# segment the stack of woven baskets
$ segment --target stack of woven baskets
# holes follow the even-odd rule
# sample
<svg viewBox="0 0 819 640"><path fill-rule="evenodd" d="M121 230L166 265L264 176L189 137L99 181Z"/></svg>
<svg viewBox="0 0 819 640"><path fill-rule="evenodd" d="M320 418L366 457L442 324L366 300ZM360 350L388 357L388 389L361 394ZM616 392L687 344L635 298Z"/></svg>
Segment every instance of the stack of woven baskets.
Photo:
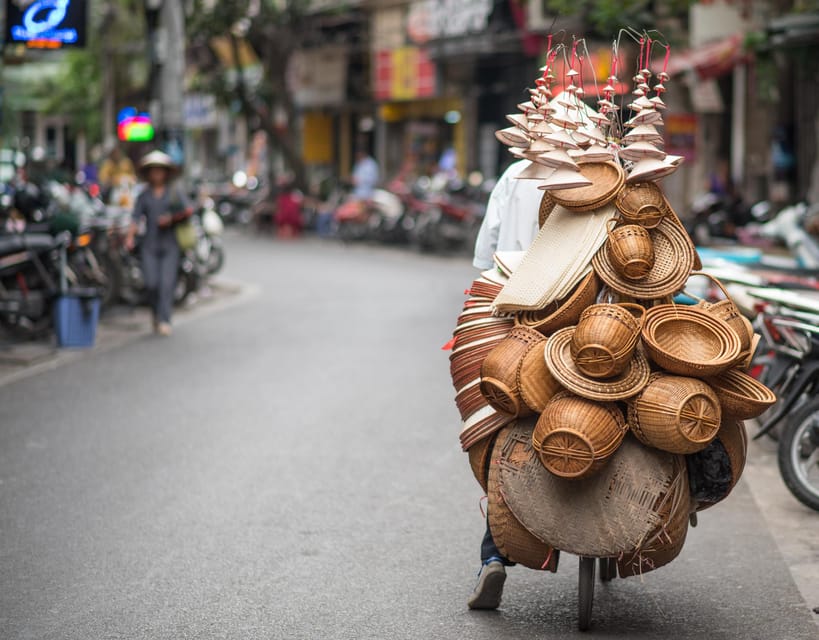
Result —
<svg viewBox="0 0 819 640"><path fill-rule="evenodd" d="M514 273L486 272L474 284L456 328L451 362L457 402L464 422L460 439L476 477L489 495L489 525L498 546L513 560L535 569L556 568L556 550L616 559L621 577L643 573L668 563L682 550L691 514L725 498L741 475L747 450L743 420L757 416L776 401L774 394L746 373L758 339L719 281L703 272L695 250L661 188L654 181L630 182L612 144L612 159L588 164L578 157L579 172L592 184L566 189L547 189L540 208L542 228L556 209L592 220L614 206L601 246L582 264L550 264L549 290L569 293L556 301L540 295L537 308L516 297L520 291L532 292L531 269L542 241L537 239ZM691 306L674 302L692 275L708 278L719 301L700 300ZM511 136L519 147L539 136L521 125ZM551 110L544 108L536 130L543 131ZM571 274L571 280L556 280L554 273ZM587 143L599 150L600 140L588 138ZM702 473L706 462L719 473ZM517 116L509 122L528 122Z"/></svg>

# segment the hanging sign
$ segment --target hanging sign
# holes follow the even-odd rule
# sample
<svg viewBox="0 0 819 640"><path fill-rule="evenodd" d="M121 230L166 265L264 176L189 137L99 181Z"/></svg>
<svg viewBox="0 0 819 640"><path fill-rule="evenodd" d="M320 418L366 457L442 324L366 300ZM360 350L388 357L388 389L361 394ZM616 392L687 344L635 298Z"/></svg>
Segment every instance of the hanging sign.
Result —
<svg viewBox="0 0 819 640"><path fill-rule="evenodd" d="M57 49L65 47L81 47L85 46L86 28L86 0L6 0L6 19L5 42L9 44L25 44L28 48L49 49Z"/></svg>

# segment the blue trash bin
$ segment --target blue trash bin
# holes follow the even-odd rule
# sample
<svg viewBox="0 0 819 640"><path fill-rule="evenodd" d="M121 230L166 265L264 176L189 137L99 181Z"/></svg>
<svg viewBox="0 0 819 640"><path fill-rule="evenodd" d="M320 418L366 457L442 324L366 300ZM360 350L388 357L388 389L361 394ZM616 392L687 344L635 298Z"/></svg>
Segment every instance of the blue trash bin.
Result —
<svg viewBox="0 0 819 640"><path fill-rule="evenodd" d="M70 348L89 348L94 346L95 342L100 310L100 300L96 290L69 290L66 294L57 298L54 307L54 325L58 346Z"/></svg>

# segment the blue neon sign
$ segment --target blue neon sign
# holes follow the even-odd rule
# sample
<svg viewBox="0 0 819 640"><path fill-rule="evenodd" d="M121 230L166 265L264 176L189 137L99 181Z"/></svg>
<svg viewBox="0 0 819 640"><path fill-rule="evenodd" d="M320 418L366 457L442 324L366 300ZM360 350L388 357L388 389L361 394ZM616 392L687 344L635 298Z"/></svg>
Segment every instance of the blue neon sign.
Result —
<svg viewBox="0 0 819 640"><path fill-rule="evenodd" d="M23 43L33 47L50 48L58 48L64 46L83 46L85 39L85 26L86 0L7 0L7 25L6 42Z"/></svg>

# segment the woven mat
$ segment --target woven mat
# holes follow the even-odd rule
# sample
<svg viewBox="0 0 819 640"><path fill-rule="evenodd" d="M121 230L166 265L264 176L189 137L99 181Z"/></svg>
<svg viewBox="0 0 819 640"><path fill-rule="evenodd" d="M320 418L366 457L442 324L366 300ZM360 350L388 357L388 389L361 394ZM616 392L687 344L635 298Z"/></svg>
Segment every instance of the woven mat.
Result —
<svg viewBox="0 0 819 640"><path fill-rule="evenodd" d="M606 221L615 215L615 207L609 206L584 214L570 212L563 207L557 206L545 222L535 239L506 285L495 300L493 307L497 312L507 312L519 310L539 310L551 303L564 297L588 274L592 258L607 239Z"/></svg>
<svg viewBox="0 0 819 640"><path fill-rule="evenodd" d="M675 465L673 455L643 446L629 435L603 469L589 479L564 479L553 475L541 464L531 444L532 429L523 422L512 427L503 445L499 462L502 496L517 519L536 537L560 550L583 556L610 557L638 548L660 525L662 516L654 509L662 502L675 480L675 467L684 469L685 465Z"/></svg>

